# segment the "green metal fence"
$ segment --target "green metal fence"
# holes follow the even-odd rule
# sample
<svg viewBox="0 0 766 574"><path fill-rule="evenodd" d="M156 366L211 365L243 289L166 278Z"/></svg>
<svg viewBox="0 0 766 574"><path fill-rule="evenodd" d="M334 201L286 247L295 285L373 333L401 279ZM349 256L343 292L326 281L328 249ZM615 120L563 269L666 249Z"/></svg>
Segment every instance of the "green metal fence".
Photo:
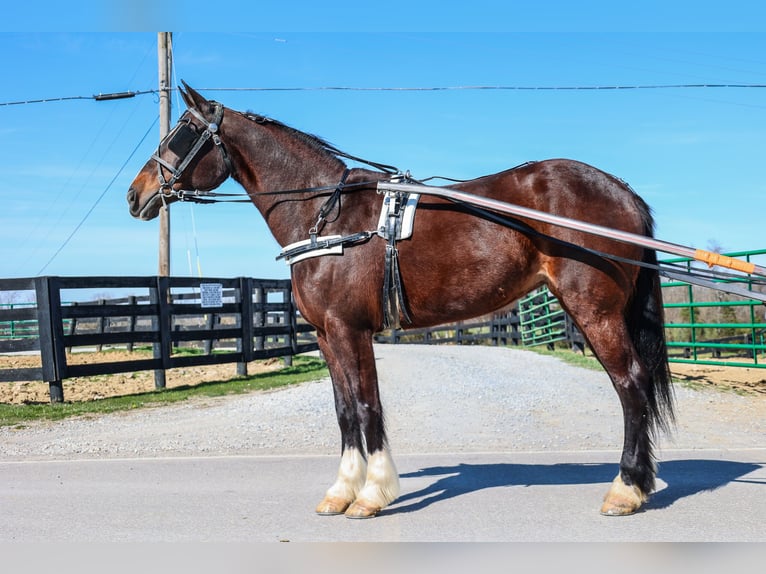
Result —
<svg viewBox="0 0 766 574"><path fill-rule="evenodd" d="M687 283L670 281L662 284L666 321L665 325L670 362L733 366L756 368L766 368L766 336L766 321L763 304L759 301L727 294L718 290L691 285ZM736 283L750 291L760 290L761 286L755 285L746 275L716 282L719 283ZM756 250L726 253L726 255L752 261L766 255L766 250ZM700 265L689 258L677 258L664 261L668 263L680 264L691 270Z"/></svg>
<svg viewBox="0 0 766 574"><path fill-rule="evenodd" d="M759 301L727 294L719 290L692 285L687 282L670 282L662 283L666 319L665 326L670 362L758 368L766 368L766 317L763 304ZM528 295L520 301L520 331L522 344L531 346L569 340L568 318L558 304L557 300L545 287ZM724 255L752 261L766 256L766 250L730 252ZM736 283L751 291L763 289L745 276L716 281L722 283ZM662 261L666 263L680 264L690 271L702 264L687 258L676 258Z"/></svg>
<svg viewBox="0 0 766 574"><path fill-rule="evenodd" d="M30 320L24 319L20 320L14 319L9 320L0 320L0 339L7 339L30 338L37 337L38 333L38 329L37 320ZM11 311L15 309L27 309L36 307L36 303L0 303L0 318L4 315L2 311L6 310Z"/></svg>

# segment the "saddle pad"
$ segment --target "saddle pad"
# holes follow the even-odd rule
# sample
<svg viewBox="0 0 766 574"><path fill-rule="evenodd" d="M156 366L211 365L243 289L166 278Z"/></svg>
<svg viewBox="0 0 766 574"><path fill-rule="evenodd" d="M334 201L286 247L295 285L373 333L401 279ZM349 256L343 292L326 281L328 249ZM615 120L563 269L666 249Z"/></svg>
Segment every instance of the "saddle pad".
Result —
<svg viewBox="0 0 766 574"><path fill-rule="evenodd" d="M388 239L387 231L388 227L387 223L389 218L393 215L397 216L399 221L396 227L396 240L407 239L412 236L414 224L414 218L419 195L413 193L405 194L403 204L399 206L398 213L392 213L396 208L396 202L397 192L386 192L384 198L381 212L377 228L377 232L379 236Z"/></svg>

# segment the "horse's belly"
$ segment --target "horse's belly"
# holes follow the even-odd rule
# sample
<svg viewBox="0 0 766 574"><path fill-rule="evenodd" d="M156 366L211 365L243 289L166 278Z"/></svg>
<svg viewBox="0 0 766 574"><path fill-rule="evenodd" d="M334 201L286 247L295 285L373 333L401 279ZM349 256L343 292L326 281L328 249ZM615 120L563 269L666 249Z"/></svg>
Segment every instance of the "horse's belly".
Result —
<svg viewBox="0 0 766 574"><path fill-rule="evenodd" d="M407 251L400 252L403 291L413 326L425 326L466 319L493 312L510 304L543 282L544 278L538 272L534 257L506 244L502 246L496 245L488 249L448 249L434 255L426 261L421 260L422 254L418 254L415 261L407 262Z"/></svg>

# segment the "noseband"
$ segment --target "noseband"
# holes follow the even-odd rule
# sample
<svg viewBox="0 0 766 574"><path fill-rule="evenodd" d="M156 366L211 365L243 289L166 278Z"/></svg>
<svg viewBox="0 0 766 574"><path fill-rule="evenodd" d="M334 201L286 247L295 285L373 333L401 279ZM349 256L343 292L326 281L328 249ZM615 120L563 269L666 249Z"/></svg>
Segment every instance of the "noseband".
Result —
<svg viewBox="0 0 766 574"><path fill-rule="evenodd" d="M182 191L173 190L174 185L208 140L212 139L213 143L220 151L229 174L233 172L231 162L218 133L219 126L223 118L223 104L213 102L215 109L212 121L208 122L198 110L190 107L188 111L204 125L205 129L200 133L190 127L191 123L188 119L184 122L180 122L160 143L157 153L153 154L151 159L157 162L159 186L157 194L161 196L164 204L167 197L182 195ZM174 166L160 157L160 150L166 141L169 149L174 152L178 151L179 158L184 154L178 166ZM163 167L171 173L171 178L166 180L163 171ZM188 143L189 137L194 137L193 143ZM187 148L180 151L180 147Z"/></svg>

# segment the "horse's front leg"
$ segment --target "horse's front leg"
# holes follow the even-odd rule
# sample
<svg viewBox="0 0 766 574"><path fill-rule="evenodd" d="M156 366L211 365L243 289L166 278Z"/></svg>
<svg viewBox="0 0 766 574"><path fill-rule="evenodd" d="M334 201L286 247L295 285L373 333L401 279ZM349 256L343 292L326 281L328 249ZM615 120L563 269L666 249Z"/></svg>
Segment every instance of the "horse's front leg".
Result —
<svg viewBox="0 0 766 574"><path fill-rule="evenodd" d="M324 515L344 513L351 518L366 518L374 516L397 497L399 493L398 475L387 445L372 344L372 332L360 332L336 325L328 334L319 338L331 375L342 444L342 456L337 478L317 508L317 512Z"/></svg>
<svg viewBox="0 0 766 574"><path fill-rule="evenodd" d="M323 335L319 335L318 341L330 371L337 418L341 434L341 460L336 480L328 490L316 509L319 515L335 515L344 513L355 500L364 485L367 465L359 423L356 417L355 399L352 393L352 384L346 371L341 368L341 364L336 355L336 350Z"/></svg>

